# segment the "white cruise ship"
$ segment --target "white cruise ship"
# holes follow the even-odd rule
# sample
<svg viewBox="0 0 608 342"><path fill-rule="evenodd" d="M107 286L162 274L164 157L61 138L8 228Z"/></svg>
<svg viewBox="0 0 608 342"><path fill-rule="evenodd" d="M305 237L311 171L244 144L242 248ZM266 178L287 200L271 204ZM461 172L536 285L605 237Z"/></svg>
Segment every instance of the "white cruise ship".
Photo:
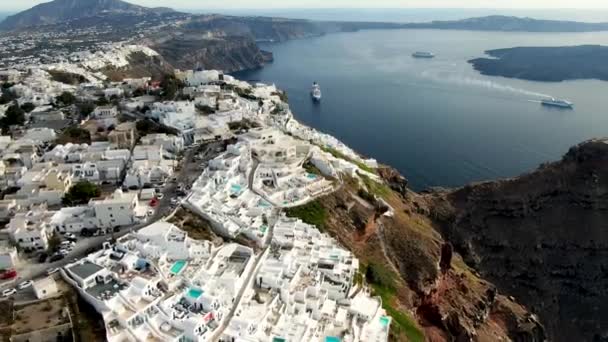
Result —
<svg viewBox="0 0 608 342"><path fill-rule="evenodd" d="M575 105L573 103L568 101L559 99L552 98L550 99L545 99L541 101L541 104L545 106L550 106L564 108L572 109Z"/></svg>
<svg viewBox="0 0 608 342"><path fill-rule="evenodd" d="M322 97L322 93L319 84L316 82L314 82L312 87L311 94L312 97L314 101L320 101Z"/></svg>
<svg viewBox="0 0 608 342"><path fill-rule="evenodd" d="M411 55L415 58L434 58L435 56L433 53L429 52L421 52L419 51L414 53Z"/></svg>

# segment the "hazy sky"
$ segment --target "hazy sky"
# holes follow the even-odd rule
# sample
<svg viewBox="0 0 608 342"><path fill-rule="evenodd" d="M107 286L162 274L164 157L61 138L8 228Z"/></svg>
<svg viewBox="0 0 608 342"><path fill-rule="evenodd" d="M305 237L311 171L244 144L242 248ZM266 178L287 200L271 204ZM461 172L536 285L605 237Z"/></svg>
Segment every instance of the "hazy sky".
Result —
<svg viewBox="0 0 608 342"><path fill-rule="evenodd" d="M448 8L549 8L553 9L560 8L595 8L608 9L608 0L477 0L129 0L129 2L147 6L166 6L181 9L234 9L243 8L247 9L260 8L403 8L433 8L437 7ZM7 10L12 11L25 9L37 4L50 1L48 0L20 0L14 1L0 0L0 10Z"/></svg>

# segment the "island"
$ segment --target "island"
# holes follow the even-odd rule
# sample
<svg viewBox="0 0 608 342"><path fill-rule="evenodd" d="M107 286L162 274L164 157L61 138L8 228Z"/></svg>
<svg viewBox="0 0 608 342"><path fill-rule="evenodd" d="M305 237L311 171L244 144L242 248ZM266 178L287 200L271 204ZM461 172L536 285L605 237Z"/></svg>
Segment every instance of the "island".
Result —
<svg viewBox="0 0 608 342"><path fill-rule="evenodd" d="M500 76L527 80L549 82L559 82L568 80L587 79L595 79L608 81L608 64L604 61L608 60L608 46L592 45L583 45L579 46L555 47L518 47L485 51L488 57L469 60L474 69L485 75L494 76Z"/></svg>

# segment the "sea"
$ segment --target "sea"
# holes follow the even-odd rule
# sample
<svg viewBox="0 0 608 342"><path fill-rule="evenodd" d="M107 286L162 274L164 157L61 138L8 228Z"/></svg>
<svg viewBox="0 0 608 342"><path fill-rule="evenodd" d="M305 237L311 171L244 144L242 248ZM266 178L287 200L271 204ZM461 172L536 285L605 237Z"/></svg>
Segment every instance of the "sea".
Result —
<svg viewBox="0 0 608 342"><path fill-rule="evenodd" d="M262 44L262 48L273 52L276 60L262 69L235 74L242 79L273 83L287 91L292 112L298 120L319 130L334 135L364 155L397 168L409 180L412 189L421 190L431 187L457 187L473 182L512 177L531 171L544 162L559 160L571 146L591 138L608 136L608 82L593 80L580 80L555 83L536 82L498 77L483 76L473 69L467 60L483 56L485 50L521 46L561 46L585 44L608 44L608 32L590 33L530 33L418 30L372 30L352 33L343 33L273 44ZM563 98L575 103L574 111L544 107L539 102L547 97ZM311 102L310 87L316 80L322 86L323 98L319 104ZM415 59L410 55L416 51L430 51L438 56L433 59Z"/></svg>

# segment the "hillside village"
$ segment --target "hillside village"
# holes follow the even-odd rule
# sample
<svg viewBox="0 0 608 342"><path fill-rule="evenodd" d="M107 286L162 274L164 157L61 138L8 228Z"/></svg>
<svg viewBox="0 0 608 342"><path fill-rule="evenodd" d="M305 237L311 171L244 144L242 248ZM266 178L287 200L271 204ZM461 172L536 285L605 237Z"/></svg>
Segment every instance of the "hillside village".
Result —
<svg viewBox="0 0 608 342"><path fill-rule="evenodd" d="M102 317L107 341L387 341L392 320L364 281L357 258L316 226L286 212L340 189L343 179L379 179L372 169L379 167L374 160L364 159L335 138L302 125L293 118L284 93L273 85L247 83L215 70L176 70L160 79L145 77L111 81L102 71L127 67L132 53L156 56L156 52L144 46L116 42L95 53L75 52L63 61L44 64L14 64L0 71L0 125L3 131L0 140L0 219L5 223L0 258L2 296L15 303L49 299L65 283ZM32 327L23 337L42 331ZM72 328L61 322L61 333ZM389 207L382 215L392 215ZM206 224L184 224L193 221Z"/></svg>

